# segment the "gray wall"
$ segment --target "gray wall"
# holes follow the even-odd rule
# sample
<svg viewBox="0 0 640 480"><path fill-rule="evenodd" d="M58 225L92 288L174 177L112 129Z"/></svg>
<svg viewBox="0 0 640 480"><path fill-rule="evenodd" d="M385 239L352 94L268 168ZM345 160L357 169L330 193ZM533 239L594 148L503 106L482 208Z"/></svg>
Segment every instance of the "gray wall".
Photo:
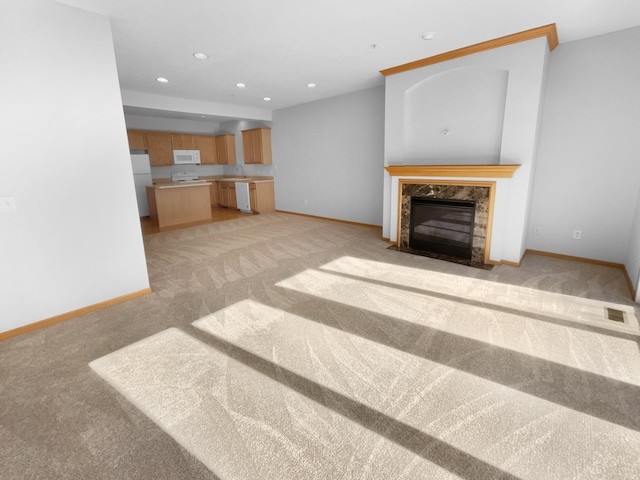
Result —
<svg viewBox="0 0 640 480"><path fill-rule="evenodd" d="M560 45L550 57L546 94L527 243L528 248L550 252L626 264L631 277L638 282L638 258L629 258L629 252L638 252L639 237L637 224L640 219L635 215L640 183L640 56L637 49L640 44L640 27L623 31ZM582 230L582 240L572 240L572 234L575 229ZM534 226L540 226L540 234L533 234Z"/></svg>
<svg viewBox="0 0 640 480"><path fill-rule="evenodd" d="M272 136L276 201L276 209L373 225L382 225L382 198L384 122L384 87L378 87L276 111L273 115Z"/></svg>
<svg viewBox="0 0 640 480"><path fill-rule="evenodd" d="M23 0L3 4L0 19L0 67L2 79L0 93L0 139L1 155L0 196L14 196L17 208L15 212L0 213L0 331L10 330L48 318L146 289L149 284L128 148L109 19L47 0Z"/></svg>

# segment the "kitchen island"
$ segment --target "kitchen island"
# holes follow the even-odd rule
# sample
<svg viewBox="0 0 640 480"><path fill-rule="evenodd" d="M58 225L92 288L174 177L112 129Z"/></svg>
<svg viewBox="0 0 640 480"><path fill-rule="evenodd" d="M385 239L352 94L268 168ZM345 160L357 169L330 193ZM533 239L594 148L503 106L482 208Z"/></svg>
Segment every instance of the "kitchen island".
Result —
<svg viewBox="0 0 640 480"><path fill-rule="evenodd" d="M210 203L213 208L221 207L229 209L238 209L235 187L235 183L247 183L249 186L250 209L254 214L274 212L275 210L274 178L271 176L244 176L240 177L236 176L214 175L210 176L200 176L198 182L207 181L210 185ZM175 185L171 178L154 178L153 181L156 186Z"/></svg>
<svg viewBox="0 0 640 480"><path fill-rule="evenodd" d="M149 214L151 221L161 228L209 221L212 219L210 191L212 182L197 181L199 182L165 183L151 186L147 186L147 195L149 207Z"/></svg>

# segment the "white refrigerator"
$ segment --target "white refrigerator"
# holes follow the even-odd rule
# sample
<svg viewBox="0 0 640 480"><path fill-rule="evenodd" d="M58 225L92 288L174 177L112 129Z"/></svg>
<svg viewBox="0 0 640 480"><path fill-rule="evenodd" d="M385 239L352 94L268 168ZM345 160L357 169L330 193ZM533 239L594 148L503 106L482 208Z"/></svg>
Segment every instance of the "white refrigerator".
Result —
<svg viewBox="0 0 640 480"><path fill-rule="evenodd" d="M135 153L137 154L131 154L131 158L136 194L140 218L141 217L149 216L148 202L146 192L146 187L153 184L151 174L150 158L148 154Z"/></svg>

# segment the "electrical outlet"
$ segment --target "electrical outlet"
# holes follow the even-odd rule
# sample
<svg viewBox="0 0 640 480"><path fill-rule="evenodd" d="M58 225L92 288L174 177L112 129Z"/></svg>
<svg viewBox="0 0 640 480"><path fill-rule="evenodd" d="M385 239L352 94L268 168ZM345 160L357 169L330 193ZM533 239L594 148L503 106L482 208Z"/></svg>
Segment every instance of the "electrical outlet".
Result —
<svg viewBox="0 0 640 480"><path fill-rule="evenodd" d="M534 226L534 230L533 233L536 234L540 234L541 232L541 227L539 226Z"/></svg>
<svg viewBox="0 0 640 480"><path fill-rule="evenodd" d="M573 233L573 239L578 240L582 239L581 238L581 230L574 230Z"/></svg>
<svg viewBox="0 0 640 480"><path fill-rule="evenodd" d="M15 197L11 196L7 196L9 197L0 197L0 213L13 212L15 212L17 208L16 205L15 201Z"/></svg>

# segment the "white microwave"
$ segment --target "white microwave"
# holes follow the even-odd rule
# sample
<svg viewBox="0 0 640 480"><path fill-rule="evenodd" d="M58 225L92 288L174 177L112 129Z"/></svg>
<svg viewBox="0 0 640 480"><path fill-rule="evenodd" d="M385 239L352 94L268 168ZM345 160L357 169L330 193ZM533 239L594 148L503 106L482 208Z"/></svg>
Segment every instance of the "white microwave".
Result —
<svg viewBox="0 0 640 480"><path fill-rule="evenodd" d="M201 164L200 155L200 150L173 150L174 165L194 164Z"/></svg>

